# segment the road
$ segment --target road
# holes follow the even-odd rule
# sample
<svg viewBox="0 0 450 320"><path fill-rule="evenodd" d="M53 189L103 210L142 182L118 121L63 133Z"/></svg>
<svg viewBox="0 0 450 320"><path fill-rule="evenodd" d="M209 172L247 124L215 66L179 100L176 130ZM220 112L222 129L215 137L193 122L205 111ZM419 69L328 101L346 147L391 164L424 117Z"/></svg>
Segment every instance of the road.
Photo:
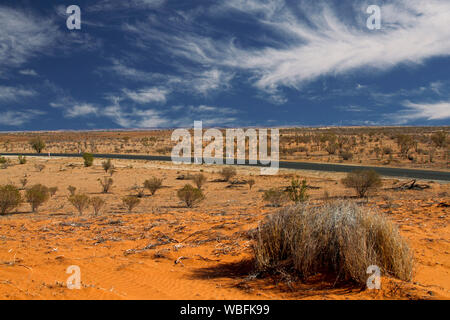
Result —
<svg viewBox="0 0 450 320"><path fill-rule="evenodd" d="M450 172L399 168L347 165L323 163L294 162L280 161L280 168L288 169L333 172L342 172L344 173L356 170L363 170L372 169L379 173L381 176L427 180L450 181ZM140 160L155 161L172 161L170 156L135 155L121 154L94 154L94 158L117 159ZM15 156L22 155L31 157L34 156L49 157L46 153L41 154L31 153L3 153L4 156ZM82 154L74 154L52 153L51 156L56 157L82 157Z"/></svg>

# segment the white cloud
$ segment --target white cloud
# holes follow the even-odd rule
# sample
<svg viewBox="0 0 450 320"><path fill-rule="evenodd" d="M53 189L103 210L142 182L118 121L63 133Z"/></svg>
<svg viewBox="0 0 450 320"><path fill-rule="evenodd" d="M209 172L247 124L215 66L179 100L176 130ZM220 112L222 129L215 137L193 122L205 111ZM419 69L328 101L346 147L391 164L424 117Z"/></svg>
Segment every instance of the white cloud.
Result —
<svg viewBox="0 0 450 320"><path fill-rule="evenodd" d="M0 115L0 123L1 125L10 126L21 126L29 122L38 116L46 113L39 110L29 109L30 110L18 111L10 111L12 110L1 112Z"/></svg>
<svg viewBox="0 0 450 320"><path fill-rule="evenodd" d="M429 103L419 103L405 102L404 105L407 108L402 110L395 114L389 115L391 117L399 124L404 124L412 121L421 119L430 121L433 120L441 120L450 119L450 102L442 101L443 102Z"/></svg>
<svg viewBox="0 0 450 320"><path fill-rule="evenodd" d="M282 1L231 0L222 5L220 10L238 10L250 15L259 21L260 27L268 30L266 44L263 48L245 47L230 36L218 38L209 37L189 25L182 28L153 28L151 33L147 32L149 25L140 23L127 30L138 35L141 41L140 46L147 41L157 41L172 54L192 61L201 65L207 65L219 70L230 69L250 71L253 75L251 79L256 87L280 98L278 88L283 86L298 89L305 83L326 75L342 75L356 70L385 71L401 64L420 64L429 58L450 55L450 29L447 24L450 19L450 2L446 0L401 0L382 6L382 30L372 31L367 29L365 22L368 16L365 12L369 3L363 2L354 2L355 11L348 13L358 18L342 17L332 6L323 1L315 2L314 6L303 0L294 10ZM155 24L154 18L149 24Z"/></svg>
<svg viewBox="0 0 450 320"><path fill-rule="evenodd" d="M95 106L91 104L76 104L74 105L66 108L66 114L65 116L69 118L73 118L82 116L93 115L97 115L99 110L98 107Z"/></svg>
<svg viewBox="0 0 450 320"><path fill-rule="evenodd" d="M144 88L146 89L142 89L135 91L133 91L125 89L123 91L128 98L137 103L143 104L148 103L154 102L161 103L165 103L167 95L170 93L168 90L159 88Z"/></svg>
<svg viewBox="0 0 450 320"><path fill-rule="evenodd" d="M38 76L37 72L35 70L31 69L23 69L25 70L21 70L20 69L19 74L27 76Z"/></svg>
<svg viewBox="0 0 450 320"><path fill-rule="evenodd" d="M57 27L51 20L31 14L30 12L17 10L0 5L0 69L7 68L15 66L19 66L24 63L30 58L41 53L53 45L58 36Z"/></svg>
<svg viewBox="0 0 450 320"><path fill-rule="evenodd" d="M36 91L29 89L25 89L16 87L4 86L0 86L0 101L6 102L10 102L17 101L22 98L25 98L30 97L36 95Z"/></svg>

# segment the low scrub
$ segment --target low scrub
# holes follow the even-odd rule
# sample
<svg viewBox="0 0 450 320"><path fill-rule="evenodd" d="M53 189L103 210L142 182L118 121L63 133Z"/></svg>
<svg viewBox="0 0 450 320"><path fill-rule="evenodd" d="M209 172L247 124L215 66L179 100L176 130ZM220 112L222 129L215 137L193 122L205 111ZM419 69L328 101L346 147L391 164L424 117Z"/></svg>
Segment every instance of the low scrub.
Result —
<svg viewBox="0 0 450 320"><path fill-rule="evenodd" d="M306 180L302 180L302 182L301 183L299 179L294 178L291 180L291 184L286 190L290 199L296 203L301 202L305 202L309 197L307 193L307 185Z"/></svg>
<svg viewBox="0 0 450 320"><path fill-rule="evenodd" d="M128 210L128 211L130 214L133 210L141 201L140 199L134 196L127 196L122 198L122 201L124 205Z"/></svg>
<svg viewBox="0 0 450 320"><path fill-rule="evenodd" d="M102 198L98 197L94 197L90 199L90 203L92 206L94 210L94 214L95 216L99 215L101 211L105 205L106 203Z"/></svg>
<svg viewBox="0 0 450 320"><path fill-rule="evenodd" d="M369 191L373 191L380 187L381 187L382 183L381 179L379 175L376 171L372 170L356 170L348 174L346 178L342 179L342 182L346 187L355 189L355 190L360 198L366 197Z"/></svg>
<svg viewBox="0 0 450 320"><path fill-rule="evenodd" d="M102 192L104 193L108 193L111 188L113 184L113 179L106 176L102 179L98 179L100 184L102 187Z"/></svg>
<svg viewBox="0 0 450 320"><path fill-rule="evenodd" d="M225 167L220 171L220 175L222 176L224 181L228 182L232 177L236 176L237 172L235 168L231 167Z"/></svg>
<svg viewBox="0 0 450 320"><path fill-rule="evenodd" d="M178 190L177 195L181 201L183 201L186 205L186 207L191 208L196 204L200 202L205 198L201 190L197 188L195 188L191 185L190 184L186 184L182 189Z"/></svg>
<svg viewBox="0 0 450 320"><path fill-rule="evenodd" d="M279 207L288 200L287 194L283 191L276 188L272 188L270 189L265 191L263 195L263 200L269 203L270 206L275 207Z"/></svg>
<svg viewBox="0 0 450 320"><path fill-rule="evenodd" d="M340 202L331 202L321 206L313 206L305 204L299 204L283 209L275 214L268 216L262 224L257 228L253 249L258 270L262 271L273 272L283 271L296 275L305 280L318 274L327 275L333 275L337 281L351 281L361 285L365 285L368 277L367 268L373 264L379 267L383 275L390 275L406 281L411 280L413 269L413 260L411 251L406 242L400 235L395 225L382 215L370 211L351 202Z"/></svg>
<svg viewBox="0 0 450 320"><path fill-rule="evenodd" d="M163 186L162 185L163 180L155 177L145 181L144 183L144 187L148 189L150 191L151 195L154 195L158 189L159 189Z"/></svg>
<svg viewBox="0 0 450 320"><path fill-rule="evenodd" d="M207 180L207 179L202 173L194 175L192 179L195 184L196 185L198 189L202 189L202 187Z"/></svg>
<svg viewBox="0 0 450 320"><path fill-rule="evenodd" d="M46 186L39 184L37 184L26 190L25 197L27 202L31 205L32 211L32 212L36 212L41 205L48 201L50 197L50 193L48 188Z"/></svg>
<svg viewBox="0 0 450 320"><path fill-rule="evenodd" d="M8 213L15 209L21 204L22 200L22 198L18 188L13 185L6 185L0 187L0 213L3 215Z"/></svg>
<svg viewBox="0 0 450 320"><path fill-rule="evenodd" d="M78 211L80 215L83 215L83 212L88 208L90 204L90 200L88 196L84 194L77 194L70 197L69 196L69 201Z"/></svg>
<svg viewBox="0 0 450 320"><path fill-rule="evenodd" d="M91 167L93 164L94 160L94 156L90 153L83 153L84 166L87 167Z"/></svg>

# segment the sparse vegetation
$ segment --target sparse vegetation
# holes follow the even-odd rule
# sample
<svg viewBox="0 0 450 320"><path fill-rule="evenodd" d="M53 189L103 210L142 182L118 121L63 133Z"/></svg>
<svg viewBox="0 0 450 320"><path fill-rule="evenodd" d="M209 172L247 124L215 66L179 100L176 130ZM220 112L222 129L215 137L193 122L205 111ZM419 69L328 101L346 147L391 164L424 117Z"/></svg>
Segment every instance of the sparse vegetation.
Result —
<svg viewBox="0 0 450 320"><path fill-rule="evenodd" d="M22 164L20 165L26 164L27 160L25 156L19 155L18 158L19 164Z"/></svg>
<svg viewBox="0 0 450 320"><path fill-rule="evenodd" d="M83 212L88 208L90 204L90 200L88 196L84 194L75 194L77 195L70 196L68 200L78 211L80 215L83 215Z"/></svg>
<svg viewBox="0 0 450 320"><path fill-rule="evenodd" d="M431 137L432 142L439 148L444 148L446 144L447 140L447 133L444 131L439 131L435 133L434 133Z"/></svg>
<svg viewBox="0 0 450 320"><path fill-rule="evenodd" d="M163 180L155 177L145 181L144 183L144 187L148 189L150 192L152 196L156 193L156 191L162 187L162 184Z"/></svg>
<svg viewBox="0 0 450 320"><path fill-rule="evenodd" d="M248 184L250 191L255 183L255 180L253 179L249 179L248 178L247 183Z"/></svg>
<svg viewBox="0 0 450 320"><path fill-rule="evenodd" d="M236 176L237 172L235 168L233 167L224 167L220 172L220 174L223 178L224 181L228 182L232 177Z"/></svg>
<svg viewBox="0 0 450 320"><path fill-rule="evenodd" d="M4 215L10 212L15 209L21 204L22 200L22 198L18 188L13 185L3 185L5 186L0 186L0 212L3 216Z"/></svg>
<svg viewBox="0 0 450 320"><path fill-rule="evenodd" d="M114 168L114 166L110 159L107 160L102 162L102 166L105 171L105 173L107 173L113 170Z"/></svg>
<svg viewBox="0 0 450 320"><path fill-rule="evenodd" d="M49 190L46 186L40 184L36 184L27 190L26 191L25 197L27 202L31 205L32 211L32 212L36 212L39 207L47 201L48 201L50 197Z"/></svg>
<svg viewBox="0 0 450 320"><path fill-rule="evenodd" d="M177 195L181 201L183 201L186 205L186 207L191 208L195 205L202 201L205 198L202 191L200 189L196 188L189 184L186 184L182 189L178 190Z"/></svg>
<svg viewBox="0 0 450 320"><path fill-rule="evenodd" d="M406 281L412 280L413 262L412 254L406 242L400 235L396 227L382 215L369 212L365 209L351 202L331 202L319 207L303 204L299 204L286 208L275 214L268 216L264 222L258 227L253 248L257 266L260 271L273 272L287 272L305 279L320 273L334 276L337 281L351 281L365 286L367 278L366 270L371 265L377 265L382 269L382 273L391 275Z"/></svg>
<svg viewBox="0 0 450 320"><path fill-rule="evenodd" d="M77 188L71 185L70 184L67 188L67 189L69 192L70 196L74 196L77 189Z"/></svg>
<svg viewBox="0 0 450 320"><path fill-rule="evenodd" d="M34 166L37 171L42 172L44 170L46 166L43 164L35 164L35 166Z"/></svg>
<svg viewBox="0 0 450 320"><path fill-rule="evenodd" d="M374 190L382 185L382 182L379 175L376 171L372 170L357 170L348 174L346 178L342 179L342 182L346 187L356 189L357 195L361 198L365 197L369 191Z"/></svg>
<svg viewBox="0 0 450 320"><path fill-rule="evenodd" d="M102 187L102 192L104 193L108 193L111 188L113 184L113 179L109 177L106 176L102 178L104 179L98 179L99 182Z"/></svg>
<svg viewBox="0 0 450 320"><path fill-rule="evenodd" d="M96 216L100 214L101 210L102 210L106 203L102 198L98 197L92 197L90 200L90 204L91 204L94 210L94 215Z"/></svg>
<svg viewBox="0 0 450 320"><path fill-rule="evenodd" d="M42 137L39 137L32 139L29 143L33 150L40 154L42 151L46 146L45 142L40 138Z"/></svg>
<svg viewBox="0 0 450 320"><path fill-rule="evenodd" d="M287 201L287 196L285 192L279 189L275 188L271 188L271 189L265 191L263 195L263 200L269 203L270 206L275 207L279 207L284 203Z"/></svg>
<svg viewBox="0 0 450 320"><path fill-rule="evenodd" d="M84 166L87 167L91 167L93 164L94 160L94 156L90 153L83 153Z"/></svg>
<svg viewBox="0 0 450 320"><path fill-rule="evenodd" d="M207 179L202 173L194 175L192 179L195 184L196 185L198 189L202 189L202 187L207 180Z"/></svg>
<svg viewBox="0 0 450 320"><path fill-rule="evenodd" d="M138 198L134 196L127 196L122 198L122 201L124 205L128 210L129 213L131 213L135 207L139 204L141 200Z"/></svg>
<svg viewBox="0 0 450 320"><path fill-rule="evenodd" d="M305 202L308 198L309 197L307 193L307 185L306 180L302 180L302 182L301 183L299 179L293 178L292 177L291 184L286 190L291 200L297 203L300 202Z"/></svg>
<svg viewBox="0 0 450 320"><path fill-rule="evenodd" d="M25 188L28 182L28 179L25 177L21 179L20 178L20 182L22 189L26 189Z"/></svg>
<svg viewBox="0 0 450 320"><path fill-rule="evenodd" d="M53 197L56 193L58 191L58 187L50 187L49 190L50 196Z"/></svg>

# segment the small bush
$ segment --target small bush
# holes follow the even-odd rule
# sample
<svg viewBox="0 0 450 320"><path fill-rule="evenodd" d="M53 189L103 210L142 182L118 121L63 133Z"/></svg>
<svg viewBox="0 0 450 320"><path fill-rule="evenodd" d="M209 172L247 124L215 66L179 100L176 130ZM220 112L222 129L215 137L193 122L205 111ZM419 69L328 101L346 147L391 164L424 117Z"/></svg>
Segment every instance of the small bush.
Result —
<svg viewBox="0 0 450 320"><path fill-rule="evenodd" d="M232 177L236 176L237 172L235 168L231 167L225 167L220 171L220 175L223 177L224 181L228 182Z"/></svg>
<svg viewBox="0 0 450 320"><path fill-rule="evenodd" d="M151 195L154 195L158 189L159 189L163 186L162 185L163 180L155 177L145 181L144 183L144 187L148 189L151 193Z"/></svg>
<svg viewBox="0 0 450 320"><path fill-rule="evenodd" d="M344 160L349 160L353 158L353 154L348 150L342 150L341 152L340 150L339 156Z"/></svg>
<svg viewBox="0 0 450 320"><path fill-rule="evenodd" d="M437 146L435 147L441 148L445 147L447 140L447 133L444 131L440 131L435 133L431 136L431 137L432 142Z"/></svg>
<svg viewBox="0 0 450 320"><path fill-rule="evenodd" d="M130 189L136 192L136 196L139 198L143 198L145 194L145 187L144 187L136 184Z"/></svg>
<svg viewBox="0 0 450 320"><path fill-rule="evenodd" d="M331 202L319 207L301 204L286 208L275 214L268 216L258 228L255 235L256 242L253 247L257 268L261 271L271 272L284 270L305 279L318 274L335 276L337 281L351 281L365 286L368 276L366 272L369 265L377 265L386 274L408 281L412 279L413 263L412 254L406 242L400 235L397 229L390 221L380 214L369 212L351 202Z"/></svg>
<svg viewBox="0 0 450 320"><path fill-rule="evenodd" d="M249 179L248 181L247 179L247 184L248 184L250 191L255 183L255 180L253 179Z"/></svg>
<svg viewBox="0 0 450 320"><path fill-rule="evenodd" d="M26 164L27 161L25 156L20 155L18 156L19 164L24 165L22 164Z"/></svg>
<svg viewBox="0 0 450 320"><path fill-rule="evenodd" d="M300 184L300 180L298 179L293 178L291 182L291 186L287 187L287 192L291 200L297 203L300 202L305 202L308 198L309 197L307 193L307 185L306 180L303 180Z"/></svg>
<svg viewBox="0 0 450 320"><path fill-rule="evenodd" d="M69 185L67 189L69 192L70 196L74 196L77 188L71 185Z"/></svg>
<svg viewBox="0 0 450 320"><path fill-rule="evenodd" d="M78 194L70 197L69 196L69 201L78 211L80 215L83 215L84 210L85 210L89 207L90 203L90 200L88 196L84 194Z"/></svg>
<svg viewBox="0 0 450 320"><path fill-rule="evenodd" d="M58 187L50 187L49 190L49 192L52 198L54 195L55 195L58 190Z"/></svg>
<svg viewBox="0 0 450 320"><path fill-rule="evenodd" d="M31 146L36 152L40 154L42 151L46 146L44 141L39 137L33 139L29 142Z"/></svg>
<svg viewBox="0 0 450 320"><path fill-rule="evenodd" d="M280 190L275 188L271 188L271 189L265 191L263 195L263 200L267 202L269 202L270 205L274 207L280 207L283 203L287 201L287 198L286 193Z"/></svg>
<svg viewBox="0 0 450 320"><path fill-rule="evenodd" d="M195 184L196 185L198 189L202 189L202 187L207 180L207 179L204 175L200 173L201 174L194 175L192 179Z"/></svg>
<svg viewBox="0 0 450 320"><path fill-rule="evenodd" d="M28 189L25 194L26 200L31 206L32 210L32 212L36 212L39 207L44 203L49 200L50 194L49 195L49 190L47 187L40 184L37 184Z"/></svg>
<svg viewBox="0 0 450 320"><path fill-rule="evenodd" d="M94 160L94 156L90 153L83 153L84 165L86 167L91 167L93 164Z"/></svg>
<svg viewBox="0 0 450 320"><path fill-rule="evenodd" d="M359 197L362 198L366 196L368 192L377 188L381 186L382 184L379 174L373 170L357 170L347 174L346 178L342 179L342 182L346 187L355 189Z"/></svg>
<svg viewBox="0 0 450 320"><path fill-rule="evenodd" d="M90 199L90 203L92 206L94 210L94 215L96 216L100 213L106 202L101 198L99 197L94 197Z"/></svg>
<svg viewBox="0 0 450 320"><path fill-rule="evenodd" d="M131 213L134 208L139 204L141 200L138 198L134 196L125 196L127 197L123 197L122 200L123 203L128 210L129 213Z"/></svg>
<svg viewBox="0 0 450 320"><path fill-rule="evenodd" d="M113 184L113 179L106 176L102 179L98 179L102 187L102 192L104 193L108 193Z"/></svg>
<svg viewBox="0 0 450 320"><path fill-rule="evenodd" d="M102 166L105 171L105 173L109 173L107 172L114 169L114 165L112 163L110 159L107 160L102 162Z"/></svg>
<svg viewBox="0 0 450 320"><path fill-rule="evenodd" d="M22 198L18 188L13 185L6 185L0 187L0 213L4 215L10 212L14 209L18 207L22 201Z"/></svg>
<svg viewBox="0 0 450 320"><path fill-rule="evenodd" d="M178 190L177 195L181 201L183 201L186 205L186 207L191 208L196 204L200 202L205 198L201 190L193 187L192 185L188 184L186 184L182 189Z"/></svg>

